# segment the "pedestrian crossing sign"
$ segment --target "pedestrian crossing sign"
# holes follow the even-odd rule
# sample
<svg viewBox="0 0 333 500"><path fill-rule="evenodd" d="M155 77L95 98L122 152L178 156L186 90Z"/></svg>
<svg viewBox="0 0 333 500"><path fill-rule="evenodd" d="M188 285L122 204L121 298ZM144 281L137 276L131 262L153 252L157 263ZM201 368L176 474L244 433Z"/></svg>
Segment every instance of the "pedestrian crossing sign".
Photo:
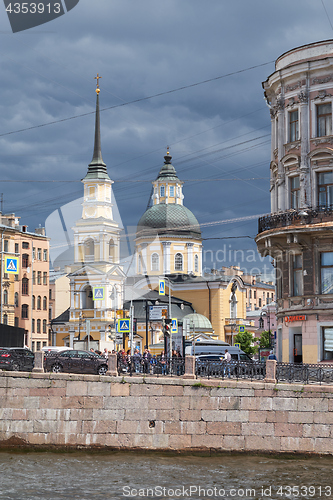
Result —
<svg viewBox="0 0 333 500"><path fill-rule="evenodd" d="M19 272L19 258L17 257L13 257L5 256L5 273L12 274L18 274Z"/></svg>
<svg viewBox="0 0 333 500"><path fill-rule="evenodd" d="M94 301L99 300L104 300L104 287L100 287L95 286L94 288L93 286L93 299Z"/></svg>
<svg viewBox="0 0 333 500"><path fill-rule="evenodd" d="M161 279L160 281L159 279L159 295L165 295L165 280Z"/></svg>
<svg viewBox="0 0 333 500"><path fill-rule="evenodd" d="M120 333L130 333L130 319L128 318L117 319L117 332Z"/></svg>
<svg viewBox="0 0 333 500"><path fill-rule="evenodd" d="M177 318L172 318L171 331L171 333L178 333L178 322Z"/></svg>

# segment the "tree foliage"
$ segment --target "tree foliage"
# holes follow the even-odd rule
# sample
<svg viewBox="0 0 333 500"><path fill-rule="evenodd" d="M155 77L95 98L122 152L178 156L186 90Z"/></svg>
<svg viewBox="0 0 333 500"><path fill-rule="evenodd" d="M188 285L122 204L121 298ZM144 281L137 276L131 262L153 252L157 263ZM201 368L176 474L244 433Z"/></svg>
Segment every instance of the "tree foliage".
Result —
<svg viewBox="0 0 333 500"><path fill-rule="evenodd" d="M257 351L257 347L252 344L259 339L254 337L252 333L246 330L245 329L244 333L238 333L235 337L235 341L236 343L240 343L240 349L244 351L247 354L251 356L255 354Z"/></svg>
<svg viewBox="0 0 333 500"><path fill-rule="evenodd" d="M259 347L262 348L270 348L271 346L270 339L270 335L269 331L266 330L261 333L259 340Z"/></svg>

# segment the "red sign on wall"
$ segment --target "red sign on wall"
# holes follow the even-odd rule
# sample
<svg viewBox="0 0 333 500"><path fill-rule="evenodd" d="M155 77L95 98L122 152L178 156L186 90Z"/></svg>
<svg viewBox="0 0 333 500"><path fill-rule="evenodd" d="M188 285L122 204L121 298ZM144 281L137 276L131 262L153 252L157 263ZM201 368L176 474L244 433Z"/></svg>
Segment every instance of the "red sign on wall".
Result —
<svg viewBox="0 0 333 500"><path fill-rule="evenodd" d="M295 315L291 316L286 316L285 318L285 322L287 323L297 321L305 321L307 319L306 316L307 315Z"/></svg>

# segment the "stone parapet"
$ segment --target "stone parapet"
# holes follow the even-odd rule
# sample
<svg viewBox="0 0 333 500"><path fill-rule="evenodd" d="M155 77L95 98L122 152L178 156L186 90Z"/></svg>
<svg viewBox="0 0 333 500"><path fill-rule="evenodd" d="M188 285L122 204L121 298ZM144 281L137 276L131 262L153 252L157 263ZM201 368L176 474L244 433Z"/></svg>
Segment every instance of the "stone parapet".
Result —
<svg viewBox="0 0 333 500"><path fill-rule="evenodd" d="M122 449L167 450L187 451L194 450L275 452L288 453L292 452L333 454L333 386L305 386L298 384L275 384L264 382L249 381L138 377L112 377L108 376L36 373L16 373L0 372L0 446L51 447L74 447Z"/></svg>

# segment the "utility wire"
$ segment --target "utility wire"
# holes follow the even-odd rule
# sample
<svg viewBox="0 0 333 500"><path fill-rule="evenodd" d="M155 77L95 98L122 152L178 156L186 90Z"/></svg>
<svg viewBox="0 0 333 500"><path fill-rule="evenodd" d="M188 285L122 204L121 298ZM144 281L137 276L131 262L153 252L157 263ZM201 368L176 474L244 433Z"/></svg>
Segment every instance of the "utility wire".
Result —
<svg viewBox="0 0 333 500"><path fill-rule="evenodd" d="M126 106L132 104L145 101L154 98L173 93L190 88L191 88L214 81L215 81L248 71L254 69L265 66L274 62L274 60L257 65L223 75L202 81L191 84L167 91L158 93L153 95L141 98L100 109L100 112L108 110ZM88 116L95 113L95 109L94 111L89 112L45 123L13 131L0 134L0 137L6 136L10 135L51 125L58 123L60 123L82 117Z"/></svg>
<svg viewBox="0 0 333 500"><path fill-rule="evenodd" d="M324 0L321 0L321 2L325 11L327 17L329 22L332 29L333 31L333 26L331 20L329 16L326 8L324 2Z"/></svg>

